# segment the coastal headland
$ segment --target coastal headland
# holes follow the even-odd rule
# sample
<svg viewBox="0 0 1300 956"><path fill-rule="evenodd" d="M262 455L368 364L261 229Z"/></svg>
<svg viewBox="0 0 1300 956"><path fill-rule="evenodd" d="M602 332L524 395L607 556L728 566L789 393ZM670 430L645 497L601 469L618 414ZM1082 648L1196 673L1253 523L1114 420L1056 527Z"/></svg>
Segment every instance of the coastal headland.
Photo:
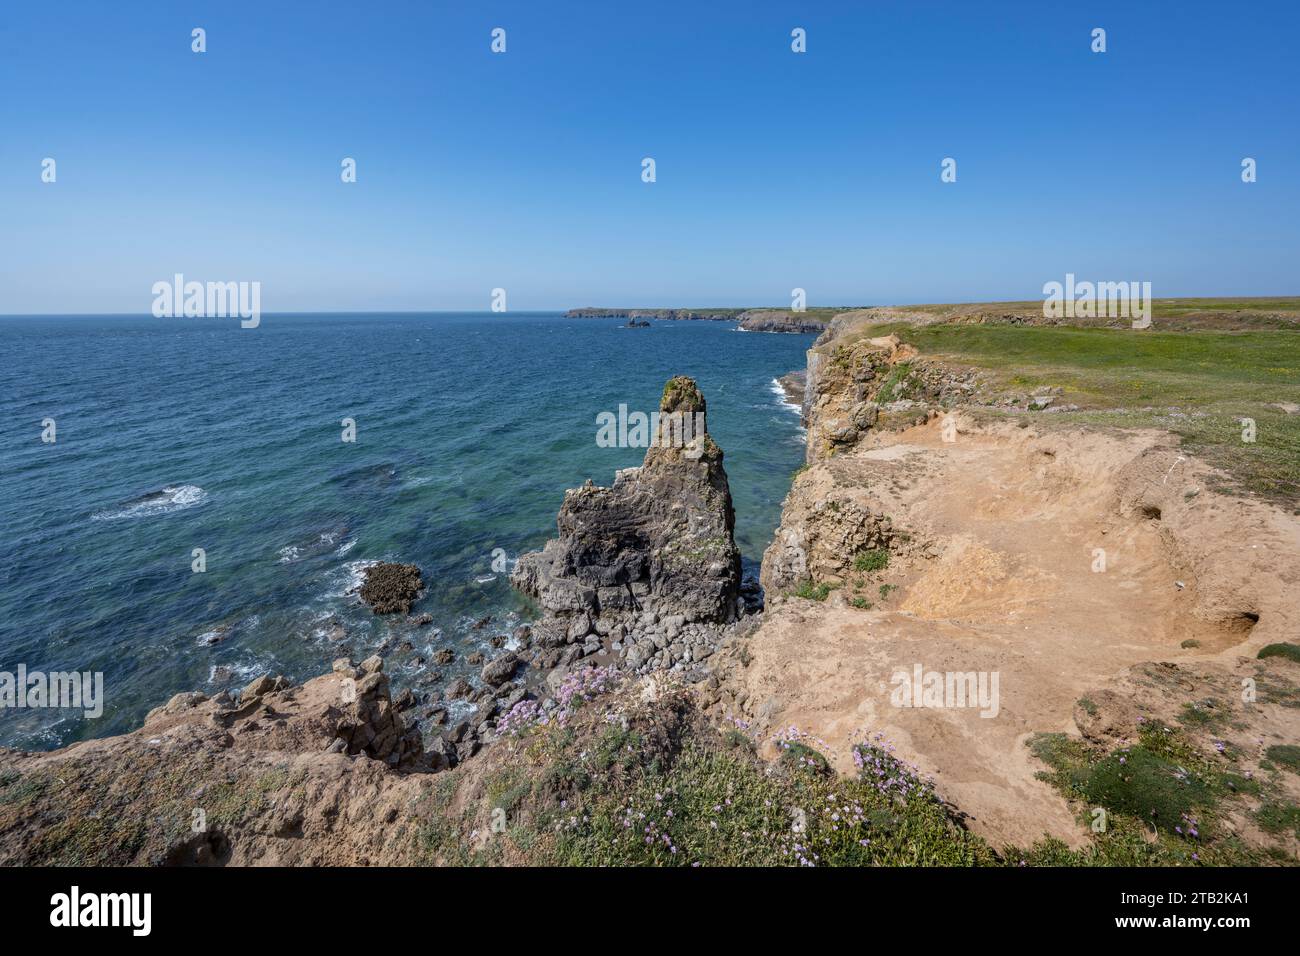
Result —
<svg viewBox="0 0 1300 956"><path fill-rule="evenodd" d="M1297 299L1155 300L1151 328L1104 320L1058 322L1030 303L852 309L827 317L801 371L781 383L800 406L808 444L761 567L761 593L741 578L729 479L706 419L689 444L654 443L641 466L565 493L553 541L519 560L512 579L537 609L464 688L474 712L430 727L415 719L410 694L392 696L382 658L336 661L331 672L297 686L267 674L236 694L181 693L149 714L140 730L45 752L0 751L0 862L8 864L603 864L846 865L1295 864L1300 818L1300 344ZM394 564L371 574L365 595L377 613L420 614L420 569ZM677 376L665 384L660 412L708 415L698 382ZM672 310L681 316L575 309L607 317L736 321L753 310Z"/></svg>

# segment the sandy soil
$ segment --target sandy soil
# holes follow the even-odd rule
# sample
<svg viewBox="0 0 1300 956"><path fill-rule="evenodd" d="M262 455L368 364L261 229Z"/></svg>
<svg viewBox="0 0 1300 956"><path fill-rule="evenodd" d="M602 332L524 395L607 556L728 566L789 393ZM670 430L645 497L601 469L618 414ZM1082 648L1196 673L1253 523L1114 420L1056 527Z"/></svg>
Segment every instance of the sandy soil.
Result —
<svg viewBox="0 0 1300 956"><path fill-rule="evenodd" d="M940 792L968 814L970 827L996 844L1032 842L1047 833L1079 846L1086 837L1059 794L1033 776L1041 768L1024 744L1035 731L1078 731L1075 702L1092 689L1117 683L1134 664L1165 660L1228 669L1241 666L1265 643L1294 639L1300 619L1300 519L1265 504L1214 495L1205 488L1206 468L1178 453L1169 436L1154 432L1117 436L1066 428L977 426L960 417L956 442L944 442L938 419L822 463L800 478L792 495L850 497L910 536L884 572L845 576L899 587L870 611L848 607L843 588L823 603L779 597L748 646L749 665L732 673L730 690L765 730L795 725L825 741L841 770L850 770L849 745L880 730L935 780ZM924 671L998 674L997 716L981 717L979 707L899 707L891 703L892 675L920 666ZM1105 571L1096 571L1098 549L1105 549Z"/></svg>

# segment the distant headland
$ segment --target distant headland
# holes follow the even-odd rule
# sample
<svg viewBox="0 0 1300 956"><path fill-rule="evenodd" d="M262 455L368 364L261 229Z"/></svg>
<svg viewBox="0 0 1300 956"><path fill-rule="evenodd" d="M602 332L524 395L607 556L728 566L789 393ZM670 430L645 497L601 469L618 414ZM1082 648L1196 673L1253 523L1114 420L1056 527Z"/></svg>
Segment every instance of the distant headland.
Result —
<svg viewBox="0 0 1300 956"><path fill-rule="evenodd" d="M564 313L566 318L610 318L627 320L629 325L653 319L671 321L723 321L736 322L740 328L746 331L820 334L833 317L844 312L867 307L859 306L830 307L798 311L776 308L681 308L641 309L589 307L570 309Z"/></svg>

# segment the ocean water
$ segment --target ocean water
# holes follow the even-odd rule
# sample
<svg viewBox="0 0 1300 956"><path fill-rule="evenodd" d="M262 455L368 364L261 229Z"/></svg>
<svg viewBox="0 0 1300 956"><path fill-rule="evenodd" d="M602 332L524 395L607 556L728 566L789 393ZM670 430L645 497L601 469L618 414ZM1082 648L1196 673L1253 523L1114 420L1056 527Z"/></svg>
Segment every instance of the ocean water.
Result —
<svg viewBox="0 0 1300 956"><path fill-rule="evenodd" d="M334 657L385 652L396 686L428 680L434 650L453 646L459 663L439 670L449 679L466 672L463 657L530 616L530 609L493 567L494 551L512 560L551 537L564 491L588 478L608 485L616 469L640 464L644 449L597 447L595 418L601 411L654 410L665 380L676 373L695 376L707 398L710 431L723 449L736 509L738 543L752 572L778 521L781 502L804 455L798 416L781 398L773 379L803 365L812 336L742 333L723 322L655 322L650 329L621 329L617 320L568 320L556 314L451 314L265 315L259 328L244 330L235 320L110 317L0 317L0 670L102 671L105 711L98 720L56 709L0 710L0 745L39 749L132 729L147 711L180 691L232 689L269 670L299 681L325 671ZM352 593L367 562L398 559L420 565L428 591L412 613L432 615L433 625L418 629L402 616L374 617ZM356 442L340 440L345 416L356 421ZM46 418L56 421L56 443L40 441ZM192 572L194 548L206 551L206 572Z"/></svg>

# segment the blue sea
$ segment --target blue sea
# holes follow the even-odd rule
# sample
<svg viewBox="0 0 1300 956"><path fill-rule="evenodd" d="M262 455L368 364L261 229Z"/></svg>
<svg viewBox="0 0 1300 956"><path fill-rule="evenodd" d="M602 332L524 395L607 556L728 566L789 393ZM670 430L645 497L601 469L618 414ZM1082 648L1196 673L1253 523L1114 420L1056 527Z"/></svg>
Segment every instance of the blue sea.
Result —
<svg viewBox="0 0 1300 956"><path fill-rule="evenodd" d="M707 398L710 431L723 449L736 509L738 543L752 572L778 523L781 502L804 455L798 414L781 400L773 379L803 365L812 336L741 333L730 322L655 321L649 329L623 329L618 320L567 319L557 314L403 314L264 315L257 329L242 329L236 319L168 319L98 316L0 318L0 671L103 671L105 708L98 720L68 710L0 710L0 745L40 750L133 729L148 711L180 691L232 689L269 670L299 681L324 672L336 657L385 652L396 686L427 681L436 649L454 647L458 664L438 669L447 680L469 671L463 657L531 616L499 567L552 536L564 490L589 478L608 485L616 469L640 464L643 449L598 447L595 418L601 411L655 410L664 382L675 373L695 377ZM412 613L432 615L433 625L418 628L404 616L374 617L353 593L368 562L395 559L420 565L428 591ZM342 441L343 418L356 420L356 441ZM56 442L41 442L44 419L55 420ZM191 569L198 547L206 553L206 571Z"/></svg>

